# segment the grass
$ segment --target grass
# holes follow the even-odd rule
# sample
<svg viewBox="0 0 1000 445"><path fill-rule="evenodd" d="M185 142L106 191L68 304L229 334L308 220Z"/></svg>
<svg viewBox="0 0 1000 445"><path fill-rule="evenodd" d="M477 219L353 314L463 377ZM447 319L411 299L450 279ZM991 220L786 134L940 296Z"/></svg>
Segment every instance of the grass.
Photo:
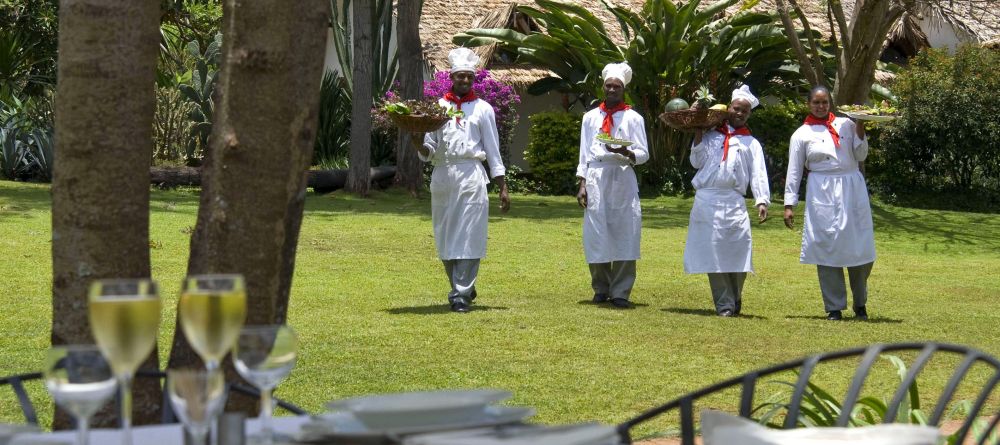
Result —
<svg viewBox="0 0 1000 445"><path fill-rule="evenodd" d="M586 421L617 422L684 393L752 369L817 352L877 342L932 340L970 345L1000 356L1000 330L996 329L1000 273L1000 215L918 210L873 203L878 256L870 282L869 323L825 321L814 267L798 264L800 235L783 227L776 207L768 223L754 227L756 275L747 279L743 318L723 319L714 316L706 277L683 274L682 256L691 199L664 197L643 200L644 227L634 309L622 311L593 306L581 241L581 212L572 197L514 196L510 214L490 216L488 255L481 266L476 311L463 315L449 313L445 304L447 283L433 246L429 195L415 200L396 190L362 199L343 194L309 195L299 245L289 320L302 339L301 357L290 379L279 387L278 395L316 412L330 399L376 392L465 387L498 387L514 391L513 404L537 407L536 421L550 423ZM0 181L0 275L3 281L0 303L7 313L0 325L0 375L38 370L48 341L51 318L50 199L47 186ZM177 292L186 267L190 230L197 212L197 189L153 192L151 227L153 277L160 282L165 309L160 344L163 356L172 332ZM950 374L945 363L931 364L921 390L930 395ZM0 421L20 421L10 390L0 391ZM820 376L832 382L846 382L852 366L845 364L822 369ZM718 398L714 406L734 410L737 399ZM670 421L643 429L647 436L670 428ZM880 396L890 390L874 386Z"/></svg>

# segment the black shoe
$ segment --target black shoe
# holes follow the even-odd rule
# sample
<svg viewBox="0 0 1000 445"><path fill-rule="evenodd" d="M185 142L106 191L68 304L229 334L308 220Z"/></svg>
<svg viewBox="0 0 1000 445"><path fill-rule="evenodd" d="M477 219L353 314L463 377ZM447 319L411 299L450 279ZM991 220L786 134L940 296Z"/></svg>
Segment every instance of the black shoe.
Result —
<svg viewBox="0 0 1000 445"><path fill-rule="evenodd" d="M836 310L834 311L830 311L825 319L830 320L842 320L842 314L840 310Z"/></svg>
<svg viewBox="0 0 1000 445"><path fill-rule="evenodd" d="M597 293L595 293L592 299L592 303L598 304L603 303L608 301L609 297L607 294Z"/></svg>
<svg viewBox="0 0 1000 445"><path fill-rule="evenodd" d="M451 300L451 306L450 304L451 311L461 313L469 312L469 305L464 298L459 297L455 297L455 298Z"/></svg>
<svg viewBox="0 0 1000 445"><path fill-rule="evenodd" d="M627 309L632 307L630 303L627 299L621 298L612 298L610 301L612 306L616 308L623 309Z"/></svg>
<svg viewBox="0 0 1000 445"><path fill-rule="evenodd" d="M733 317L736 315L733 310L726 309L719 312L718 315L722 317Z"/></svg>
<svg viewBox="0 0 1000 445"><path fill-rule="evenodd" d="M473 289L471 293L469 298L469 302L470 304L476 299L477 295L477 293L475 289Z"/></svg>
<svg viewBox="0 0 1000 445"><path fill-rule="evenodd" d="M854 308L855 315L855 319L862 321L866 321L868 320L868 316L865 305L860 307L858 307Z"/></svg>
<svg viewBox="0 0 1000 445"><path fill-rule="evenodd" d="M735 301L735 308L732 314L737 316L740 315L742 307L742 301L743 300L739 299Z"/></svg>

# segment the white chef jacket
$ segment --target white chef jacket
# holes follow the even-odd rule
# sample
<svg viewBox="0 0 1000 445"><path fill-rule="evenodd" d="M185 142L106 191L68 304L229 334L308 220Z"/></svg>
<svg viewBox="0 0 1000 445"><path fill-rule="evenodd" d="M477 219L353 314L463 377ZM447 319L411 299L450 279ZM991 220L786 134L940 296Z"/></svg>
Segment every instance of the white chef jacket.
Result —
<svg viewBox="0 0 1000 445"><path fill-rule="evenodd" d="M746 208L744 195L749 185L757 204L770 205L770 193L763 151L760 143L751 135L732 135L729 140L728 157L722 162L725 134L713 129L704 135L701 142L692 146L690 157L691 164L698 170L692 181L696 194L690 217L684 256L685 273L711 273L752 272L752 241L750 227L750 217Z"/></svg>
<svg viewBox="0 0 1000 445"><path fill-rule="evenodd" d="M488 161L490 168L489 177L504 176L505 169L500 156L498 132L495 120L495 113L491 105L481 99L461 104L464 117L452 118L439 130L426 134L423 145L429 152L428 156L419 155L420 159L434 166L430 187L432 196L432 218L436 246L440 259L473 259L485 257L489 203L486 187L489 180L482 161ZM439 104L454 109L453 103L440 98Z"/></svg>
<svg viewBox="0 0 1000 445"><path fill-rule="evenodd" d="M798 192L804 167L809 169L809 178L807 182L806 202L800 263L837 267L851 267L873 262L876 258L870 202L865 180L859 169L859 163L867 157L869 148L867 140L856 136L856 124L849 119L837 117L832 124L840 138L840 148L835 148L831 134L824 125L804 125L795 131L790 140L788 167L784 200L785 205L797 205L799 198Z"/></svg>
<svg viewBox="0 0 1000 445"><path fill-rule="evenodd" d="M579 163L577 167L577 177L585 179L588 199L588 205L584 212L583 239L586 261L590 263L605 263L615 261L636 260L640 258L641 212L637 181L630 158L606 151L603 143L597 141L596 136L600 133L605 114L599 107L586 112L582 119ZM635 154L635 164L642 164L649 159L643 116L630 109L613 113L612 137L633 142L628 148Z"/></svg>

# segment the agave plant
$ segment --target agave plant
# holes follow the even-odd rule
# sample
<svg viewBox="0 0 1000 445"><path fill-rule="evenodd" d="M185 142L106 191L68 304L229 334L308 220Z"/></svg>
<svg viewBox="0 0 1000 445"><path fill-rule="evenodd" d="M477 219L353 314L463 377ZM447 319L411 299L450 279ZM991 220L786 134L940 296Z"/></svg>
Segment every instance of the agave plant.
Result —
<svg viewBox="0 0 1000 445"><path fill-rule="evenodd" d="M190 41L187 46L187 52L197 60L196 66L191 75L189 83L179 85L179 89L186 99L196 106L187 114L192 123L185 155L185 161L190 165L197 164L200 160L202 151L207 147L209 137L212 131L212 125L214 113L214 103L212 98L218 73L218 62L222 40L222 34L217 34L215 39L202 51L197 41Z"/></svg>

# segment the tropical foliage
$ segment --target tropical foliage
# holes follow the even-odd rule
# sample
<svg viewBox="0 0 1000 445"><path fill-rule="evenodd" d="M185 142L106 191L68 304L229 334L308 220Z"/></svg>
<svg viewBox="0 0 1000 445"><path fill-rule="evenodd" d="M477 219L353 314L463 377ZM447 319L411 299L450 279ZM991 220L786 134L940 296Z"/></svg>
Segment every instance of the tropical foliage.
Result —
<svg viewBox="0 0 1000 445"><path fill-rule="evenodd" d="M604 3L605 8L618 20L620 31L612 33L594 13L579 5L551 0L536 0L537 6L522 6L517 9L532 18L544 31L527 34L508 29L473 29L456 35L454 42L469 47L496 43L517 54L517 61L550 69L556 75L540 79L527 89L533 94L557 91L571 94L586 107L594 106L601 93L601 70L605 64L625 60L632 66L634 73L627 98L645 118L652 151L649 174L644 176L655 182L685 183L690 172L684 161L691 136L671 129L657 119L665 104L673 97L691 98L700 87L706 86L718 97L725 99L734 86L747 82L757 94L767 94L782 81L798 79L798 74L786 66L790 57L788 41L769 15L751 12L744 8L732 15L724 15L725 9L736 4L741 0L725 0L702 7L700 0L676 4L668 0L647 0L641 11L634 11Z"/></svg>
<svg viewBox="0 0 1000 445"><path fill-rule="evenodd" d="M838 398L832 395L834 392L810 381L804 391L796 427L833 427L843 411L843 407ZM852 427L881 424L885 422L890 402L889 397L867 396L858 399L849 414L848 425ZM768 400L756 407L752 414L760 423L776 428L783 427L778 419L783 419L788 410L787 400L795 386L795 381L778 381L773 383L787 387L787 390L779 391L770 396ZM922 408L921 395L917 380L912 382L906 393L892 422L927 425L929 417L928 412ZM904 383L908 372L908 367L901 357L884 353L881 358L891 363L900 381ZM972 402L965 400L952 403L951 411L947 413L946 418L965 417L972 408ZM970 432L971 437L980 437L988 425L986 419L978 419ZM947 438L947 444L954 444L958 441L955 433ZM997 440L998 432L994 431L992 441Z"/></svg>
<svg viewBox="0 0 1000 445"><path fill-rule="evenodd" d="M1000 199L1000 152L996 148L1000 135L1000 122L995 117L995 99L982 92L1000 90L1000 54L992 50L974 46L960 46L952 56L945 50L930 50L913 59L908 69L901 72L894 88L900 99L900 117L885 129L881 149L872 160L879 183L896 192L918 190L992 196L994 204Z"/></svg>

